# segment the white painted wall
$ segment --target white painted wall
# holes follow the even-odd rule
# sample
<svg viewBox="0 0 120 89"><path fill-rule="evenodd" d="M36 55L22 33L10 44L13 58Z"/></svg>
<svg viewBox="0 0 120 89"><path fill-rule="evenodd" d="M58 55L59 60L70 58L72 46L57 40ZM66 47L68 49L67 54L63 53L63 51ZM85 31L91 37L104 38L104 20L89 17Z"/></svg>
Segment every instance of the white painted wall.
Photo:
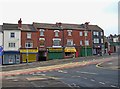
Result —
<svg viewBox="0 0 120 89"><path fill-rule="evenodd" d="M4 45L3 49L5 50L3 51L18 51L21 46L21 31L19 30L4 30L4 44L2 45ZM15 38L11 38L10 36L11 32L15 32ZM9 43L15 43L15 47L13 48L9 47Z"/></svg>
<svg viewBox="0 0 120 89"><path fill-rule="evenodd" d="M0 32L0 46L3 46L3 34L4 33Z"/></svg>

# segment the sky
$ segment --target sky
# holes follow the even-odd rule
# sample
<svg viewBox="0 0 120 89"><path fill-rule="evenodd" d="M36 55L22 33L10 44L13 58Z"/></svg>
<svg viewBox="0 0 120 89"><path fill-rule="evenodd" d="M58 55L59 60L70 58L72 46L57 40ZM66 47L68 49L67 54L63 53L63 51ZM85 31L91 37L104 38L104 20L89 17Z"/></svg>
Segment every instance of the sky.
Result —
<svg viewBox="0 0 120 89"><path fill-rule="evenodd" d="M91 25L97 25L103 29L105 33L106 37L107 36L110 34L118 34L118 4L119 0L0 0L0 25L2 25L4 23L17 23L20 18L22 18L22 23L25 24L32 24L33 22L46 23L55 23L57 22L66 23L81 24L86 22L90 22Z"/></svg>

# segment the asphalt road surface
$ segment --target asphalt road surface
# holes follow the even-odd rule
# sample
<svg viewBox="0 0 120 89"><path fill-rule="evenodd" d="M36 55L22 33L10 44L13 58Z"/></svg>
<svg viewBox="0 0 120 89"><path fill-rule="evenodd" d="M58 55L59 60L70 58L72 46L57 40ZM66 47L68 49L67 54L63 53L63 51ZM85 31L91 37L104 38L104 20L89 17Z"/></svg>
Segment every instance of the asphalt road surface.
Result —
<svg viewBox="0 0 120 89"><path fill-rule="evenodd" d="M119 78L120 71L118 65L118 59L116 59L114 60L109 62L96 64L87 65L82 67L78 67L63 69L47 71L43 72L40 72L25 74L13 76L7 76L3 77L2 83L2 87L40 87L39 89L42 89L44 87L68 87L72 89L75 88L80 88L80 89L85 87L94 88L100 88L100 89L104 87L108 87L112 89L113 88L119 88L120 84L119 85L120 76ZM20 88L23 89L25 88ZM9 89L11 88L7 88Z"/></svg>

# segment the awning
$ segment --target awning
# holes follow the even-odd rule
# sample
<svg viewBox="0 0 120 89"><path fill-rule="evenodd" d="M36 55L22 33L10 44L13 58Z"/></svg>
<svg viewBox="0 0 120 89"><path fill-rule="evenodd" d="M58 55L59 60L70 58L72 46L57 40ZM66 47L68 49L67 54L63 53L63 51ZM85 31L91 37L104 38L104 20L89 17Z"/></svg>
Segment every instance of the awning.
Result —
<svg viewBox="0 0 120 89"><path fill-rule="evenodd" d="M76 52L76 51L75 47L67 47L63 50L66 52Z"/></svg>

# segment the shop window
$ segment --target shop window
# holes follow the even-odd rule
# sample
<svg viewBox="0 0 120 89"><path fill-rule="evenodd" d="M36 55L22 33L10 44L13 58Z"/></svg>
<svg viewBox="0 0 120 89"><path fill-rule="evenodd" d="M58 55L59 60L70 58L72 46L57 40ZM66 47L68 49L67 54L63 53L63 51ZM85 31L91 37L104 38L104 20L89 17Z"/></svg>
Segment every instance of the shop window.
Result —
<svg viewBox="0 0 120 89"><path fill-rule="evenodd" d="M15 33L13 32L11 32L10 35L11 38L15 38Z"/></svg>
<svg viewBox="0 0 120 89"><path fill-rule="evenodd" d="M25 47L28 48L33 48L33 43L31 42L27 42L26 44L25 42Z"/></svg>
<svg viewBox="0 0 120 89"><path fill-rule="evenodd" d="M9 47L15 48L13 47L15 47L15 43L9 43Z"/></svg>
<svg viewBox="0 0 120 89"><path fill-rule="evenodd" d="M31 33L27 33L27 38L30 39L31 39Z"/></svg>
<svg viewBox="0 0 120 89"><path fill-rule="evenodd" d="M71 39L67 39L67 45L69 46L73 46L73 40Z"/></svg>
<svg viewBox="0 0 120 89"><path fill-rule="evenodd" d="M40 43L40 47L44 47L45 45L45 38L41 38L39 39Z"/></svg>

